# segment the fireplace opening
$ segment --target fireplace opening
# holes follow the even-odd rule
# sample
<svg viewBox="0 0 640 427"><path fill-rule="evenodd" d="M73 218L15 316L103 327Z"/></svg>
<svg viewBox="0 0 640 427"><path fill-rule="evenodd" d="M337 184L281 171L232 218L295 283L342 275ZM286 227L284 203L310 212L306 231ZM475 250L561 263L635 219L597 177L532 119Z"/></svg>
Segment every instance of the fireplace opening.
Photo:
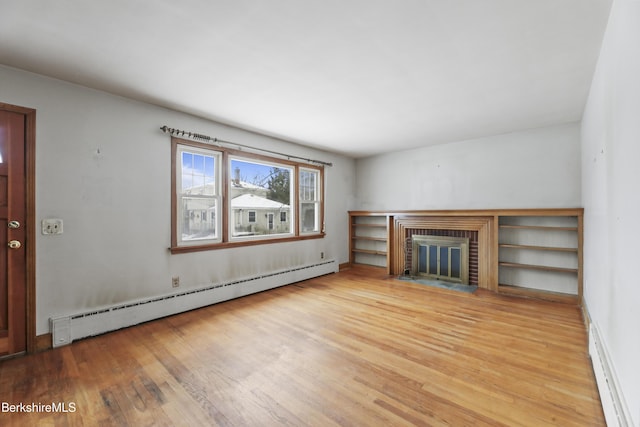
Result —
<svg viewBox="0 0 640 427"><path fill-rule="evenodd" d="M424 235L412 235L411 239L412 243L412 257L411 274L414 276L420 276L433 279L469 285L469 238L461 237L438 236Z"/></svg>

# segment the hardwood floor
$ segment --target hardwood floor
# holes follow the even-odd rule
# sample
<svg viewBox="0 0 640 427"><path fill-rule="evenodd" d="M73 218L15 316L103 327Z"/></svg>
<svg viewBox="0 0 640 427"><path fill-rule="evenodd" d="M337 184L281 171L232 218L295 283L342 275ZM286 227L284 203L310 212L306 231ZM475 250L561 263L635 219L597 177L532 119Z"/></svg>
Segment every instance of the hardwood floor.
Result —
<svg viewBox="0 0 640 427"><path fill-rule="evenodd" d="M587 352L586 334L578 306L502 296L481 290L472 295L393 280L377 269L356 268L77 342L61 348L0 362L0 426L52 425L120 425L142 426L207 425L236 426L306 425L383 426L389 425L594 426L605 424ZM7 413L7 405L64 403L75 412Z"/></svg>

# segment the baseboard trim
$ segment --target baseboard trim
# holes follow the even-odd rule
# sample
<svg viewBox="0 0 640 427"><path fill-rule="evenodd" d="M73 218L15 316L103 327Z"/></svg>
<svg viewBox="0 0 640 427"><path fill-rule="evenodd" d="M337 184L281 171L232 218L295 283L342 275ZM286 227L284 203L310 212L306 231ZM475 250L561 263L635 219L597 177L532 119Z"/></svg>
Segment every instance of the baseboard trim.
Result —
<svg viewBox="0 0 640 427"><path fill-rule="evenodd" d="M49 319L52 336L52 347L54 348L69 344L75 340L97 335L136 325L145 322L180 313L282 286L337 272L339 267L335 260L324 260L317 263L294 266L285 269L262 273L225 282L207 283L199 287L137 300L130 300L109 306L95 307L90 310L53 317Z"/></svg>
<svg viewBox="0 0 640 427"><path fill-rule="evenodd" d="M603 410L607 425L611 427L625 427L632 426L633 423L613 365L612 360L606 347L606 343L603 341L596 324L591 323L589 334L589 351Z"/></svg>
<svg viewBox="0 0 640 427"><path fill-rule="evenodd" d="M52 347L52 335L51 333L47 333L42 335L36 336L35 341L35 346L34 351L35 353L51 349Z"/></svg>

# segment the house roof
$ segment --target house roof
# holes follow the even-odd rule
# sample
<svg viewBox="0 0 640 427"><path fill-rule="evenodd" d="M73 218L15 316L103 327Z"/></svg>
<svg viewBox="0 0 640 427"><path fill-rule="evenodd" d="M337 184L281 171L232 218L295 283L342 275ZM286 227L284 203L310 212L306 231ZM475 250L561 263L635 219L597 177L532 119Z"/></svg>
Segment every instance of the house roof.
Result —
<svg viewBox="0 0 640 427"><path fill-rule="evenodd" d="M231 200L231 205L232 209L266 209L270 210L289 209L289 205L284 204L258 196L251 194L243 194Z"/></svg>

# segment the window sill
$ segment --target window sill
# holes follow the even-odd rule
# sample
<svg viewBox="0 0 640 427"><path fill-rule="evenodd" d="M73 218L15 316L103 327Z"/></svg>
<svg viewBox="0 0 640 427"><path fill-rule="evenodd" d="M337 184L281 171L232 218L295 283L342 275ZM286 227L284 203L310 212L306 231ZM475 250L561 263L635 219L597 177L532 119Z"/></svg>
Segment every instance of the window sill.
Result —
<svg viewBox="0 0 640 427"><path fill-rule="evenodd" d="M223 249L234 248L238 247L259 245L280 243L315 239L324 238L325 233L320 233L314 234L300 236L268 239L261 239L241 241L226 242L202 245L180 246L170 247L171 254L176 254Z"/></svg>

